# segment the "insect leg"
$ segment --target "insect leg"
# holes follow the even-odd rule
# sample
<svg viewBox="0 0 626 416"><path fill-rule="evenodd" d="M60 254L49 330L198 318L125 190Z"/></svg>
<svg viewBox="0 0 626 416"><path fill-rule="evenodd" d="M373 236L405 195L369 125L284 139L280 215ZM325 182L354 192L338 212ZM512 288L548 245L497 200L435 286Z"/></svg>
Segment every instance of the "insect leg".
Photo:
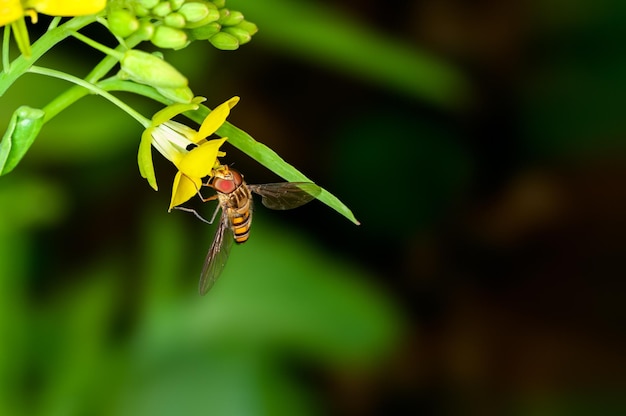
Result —
<svg viewBox="0 0 626 416"><path fill-rule="evenodd" d="M203 202L207 202L213 200L218 199L218 195L216 194L209 197L205 198L203 198L201 196L202 201ZM198 195L202 196L200 194Z"/></svg>
<svg viewBox="0 0 626 416"><path fill-rule="evenodd" d="M184 211L193 213L197 218L204 222L208 224L212 224L213 223L218 212L221 207L218 203L210 221L202 217L195 209L178 206L177 206L173 208L178 209Z"/></svg>
<svg viewBox="0 0 626 416"><path fill-rule="evenodd" d="M196 188L196 192L199 198L204 202L206 202L212 200L217 199L217 195L214 195L210 197L206 198L201 194L200 189L201 188ZM202 183L201 187L202 186L211 186L203 183Z"/></svg>
<svg viewBox="0 0 626 416"><path fill-rule="evenodd" d="M219 203L216 207L216 208L209 223L210 224L212 224L215 219L216 216L218 212L221 207Z"/></svg>
<svg viewBox="0 0 626 416"><path fill-rule="evenodd" d="M208 224L212 224L215 217L215 213L213 216L211 220L212 221L209 221L202 217L195 209L178 206L177 206L173 208L176 209L184 211L193 213L197 218L204 222Z"/></svg>

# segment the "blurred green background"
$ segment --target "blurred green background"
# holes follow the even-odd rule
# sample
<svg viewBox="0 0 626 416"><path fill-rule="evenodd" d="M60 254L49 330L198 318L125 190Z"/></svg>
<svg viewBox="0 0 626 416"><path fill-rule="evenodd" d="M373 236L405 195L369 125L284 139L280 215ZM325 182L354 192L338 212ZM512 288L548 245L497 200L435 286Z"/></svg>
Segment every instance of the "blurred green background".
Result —
<svg viewBox="0 0 626 416"><path fill-rule="evenodd" d="M504 415L606 415L626 413L624 343L625 210L626 58L626 5L623 1L471 2L458 0L376 1L228 0L261 28L251 43L234 52L222 52L200 43L165 56L190 78L192 88L214 106L237 94L243 98L228 120L278 152L284 158L344 201L363 224L357 227L318 202L290 212L270 212L258 204L250 242L234 248L225 272L207 297L197 296L197 279L214 231L184 212L167 213L173 169L157 155L157 177L162 191L155 194L139 176L135 158L142 127L103 99L89 96L50 122L16 171L0 179L0 414L5 415ZM0 101L0 128L4 129L13 111L22 103L40 108L68 86L60 81L27 74ZM83 77L101 56L70 39L40 63ZM232 147L224 160L242 171L250 183L272 182L278 179ZM146 117L160 108L157 104L127 96ZM87 31L94 37L107 35L95 27ZM199 207L209 216L213 207Z"/></svg>

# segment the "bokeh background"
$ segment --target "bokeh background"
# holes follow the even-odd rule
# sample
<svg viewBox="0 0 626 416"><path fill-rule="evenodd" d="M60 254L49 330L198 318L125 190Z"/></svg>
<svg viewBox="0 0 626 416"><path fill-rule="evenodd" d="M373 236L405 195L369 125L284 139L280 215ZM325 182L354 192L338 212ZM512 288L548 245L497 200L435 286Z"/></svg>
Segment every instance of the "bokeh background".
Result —
<svg viewBox="0 0 626 416"><path fill-rule="evenodd" d="M135 157L142 127L105 100L89 96L51 121L17 170L0 179L0 415L613 415L626 414L624 340L625 212L626 4L622 1L465 1L461 0L379 1L229 0L228 4L261 27L251 43L234 52L222 52L200 43L166 56L190 79L194 92L208 97L211 108L236 94L243 98L228 120L264 142L322 186L342 198L363 224L357 227L317 201L292 212L270 212L258 204L250 242L234 248L224 274L207 297L197 296L197 278L215 229L182 212L167 213L173 169L157 155L157 176L162 191L154 193L139 175ZM34 75L24 76L0 101L0 127L20 104L42 107L69 85ZM40 63L83 76L102 56L69 39ZM226 161L242 171L250 183L273 182L279 178L229 146ZM143 115L150 116L160 105L126 96ZM97 28L89 28L91 36L107 36Z"/></svg>

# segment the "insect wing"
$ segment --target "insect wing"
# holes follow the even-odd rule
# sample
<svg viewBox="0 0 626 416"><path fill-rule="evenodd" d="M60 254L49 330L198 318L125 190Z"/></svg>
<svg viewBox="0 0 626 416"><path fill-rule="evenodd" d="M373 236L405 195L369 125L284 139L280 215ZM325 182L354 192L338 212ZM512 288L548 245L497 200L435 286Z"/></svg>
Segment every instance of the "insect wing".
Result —
<svg viewBox="0 0 626 416"><path fill-rule="evenodd" d="M284 182L280 183L276 183L257 185L248 185L250 190L262 196L262 204L266 207L275 210L285 210L299 207L315 199L321 192L321 188L315 184L310 182Z"/></svg>
<svg viewBox="0 0 626 416"><path fill-rule="evenodd" d="M209 291L225 267L229 254L231 248L234 241L228 217L225 210L222 209L221 218L214 238L205 260L199 283L199 292L202 296Z"/></svg>

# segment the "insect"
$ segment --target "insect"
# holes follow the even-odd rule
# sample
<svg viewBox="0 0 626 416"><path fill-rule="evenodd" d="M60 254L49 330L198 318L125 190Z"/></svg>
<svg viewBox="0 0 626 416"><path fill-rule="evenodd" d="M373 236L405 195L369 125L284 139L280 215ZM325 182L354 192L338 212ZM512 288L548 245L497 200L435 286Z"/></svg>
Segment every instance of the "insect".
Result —
<svg viewBox="0 0 626 416"><path fill-rule="evenodd" d="M276 210L286 210L301 206L315 199L321 193L321 188L313 183L307 182L288 182L252 185L246 183L241 173L224 165L213 170L213 175L204 186L210 187L216 191L215 195L203 199L204 202L217 199L218 205L210 223L214 221L219 209L222 211L215 237L205 259L199 282L199 291L202 296L209 291L225 267L233 242L240 244L248 241L252 217L252 209L253 203L252 192L262 196L262 204L268 208Z"/></svg>

